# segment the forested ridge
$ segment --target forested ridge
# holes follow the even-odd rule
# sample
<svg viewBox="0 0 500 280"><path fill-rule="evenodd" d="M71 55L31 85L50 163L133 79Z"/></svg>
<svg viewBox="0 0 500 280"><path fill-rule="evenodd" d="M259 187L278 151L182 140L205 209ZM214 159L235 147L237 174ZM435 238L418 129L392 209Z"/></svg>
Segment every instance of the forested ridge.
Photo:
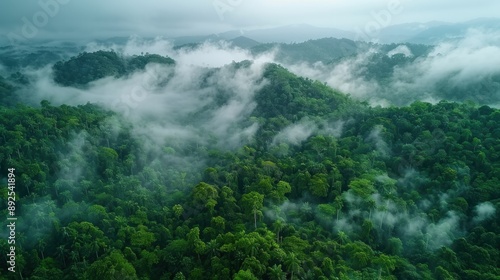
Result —
<svg viewBox="0 0 500 280"><path fill-rule="evenodd" d="M241 127L256 123L258 128L249 142L235 149L221 147L216 137L207 132L207 142L182 143L171 138L159 147L147 147L135 130L137 125L95 104L54 106L44 100L37 106L5 104L0 108L0 167L3 182L1 205L3 217L7 217L6 169L15 167L17 232L16 273L7 272L7 261L2 261L0 279L355 279L500 279L500 230L498 209L500 200L500 110L468 102L458 103L443 101L436 104L417 102L405 107L374 107L358 102L320 82L296 76L280 65L268 63L262 77L267 81L254 96L255 107ZM152 55L123 59L110 51L77 56L54 65L54 81L65 86L85 87L89 82L106 77L120 77L144 68L150 62L173 64L172 59ZM221 106L228 103L229 90L206 106ZM0 80L1 97L10 96L15 88ZM229 65L230 70L252 66L251 61ZM203 111L191 114L193 124L205 116ZM75 68L81 63L98 64L101 68ZM1 238L2 253L8 251L7 239Z"/></svg>
<svg viewBox="0 0 500 280"><path fill-rule="evenodd" d="M174 64L173 59L154 54L150 54L128 57L123 57L112 51L98 51L91 53L84 52L64 62L60 61L53 66L55 82L65 86L82 86L87 84L92 81L111 76L118 78L138 70L143 70L148 63L169 64Z"/></svg>

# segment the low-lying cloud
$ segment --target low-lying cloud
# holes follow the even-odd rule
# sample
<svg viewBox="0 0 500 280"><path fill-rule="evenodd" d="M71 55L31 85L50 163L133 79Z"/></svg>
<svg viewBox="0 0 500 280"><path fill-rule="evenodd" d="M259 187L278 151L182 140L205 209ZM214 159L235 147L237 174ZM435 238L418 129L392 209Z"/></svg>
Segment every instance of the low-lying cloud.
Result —
<svg viewBox="0 0 500 280"><path fill-rule="evenodd" d="M317 127L315 123L309 120L304 120L298 123L293 124L283 129L273 140L273 144L280 143L285 143L295 145L299 145L310 137L317 129Z"/></svg>
<svg viewBox="0 0 500 280"><path fill-rule="evenodd" d="M457 101L472 100L479 103L491 105L500 105L500 32L491 30L470 29L464 38L458 38L446 41L437 45L427 54L414 58L408 63L394 67L391 76L382 81L367 77L365 72L373 56L383 54L391 57L397 54L401 54L408 58L412 58L413 54L407 45L401 45L386 53L375 47L354 57L348 58L333 64L326 64L319 62L311 65L306 63L287 66L293 71L304 76L325 82L330 86L350 94L356 98L369 101L374 105L407 105L417 100L435 103L442 99Z"/></svg>
<svg viewBox="0 0 500 280"><path fill-rule="evenodd" d="M125 56L151 52L169 56L177 60L175 66L149 64L144 71L136 72L128 76L119 78L108 77L91 83L86 89L59 86L53 82L50 67L28 73L35 82L25 92L35 92L35 96L30 98L38 101L46 99L55 104L81 105L89 102L99 104L124 116L135 124L136 131L161 146L166 138L173 137L182 141L193 141L206 144L207 134L215 137L224 146L234 147L251 138L258 128L257 123L248 123L242 126L255 107L254 94L268 82L262 77L266 63L273 59L265 56L253 57L247 52L224 43L205 44L189 49L174 50L169 42L159 39L147 42L134 37L124 47L110 46ZM231 63L252 60L251 65L241 67ZM102 46L90 45L87 50L91 51L104 48Z"/></svg>
<svg viewBox="0 0 500 280"><path fill-rule="evenodd" d="M496 209L494 205L490 202L484 202L482 203L477 205L474 209L475 215L473 219L474 222L477 223L484 221L491 218L495 215L496 211Z"/></svg>

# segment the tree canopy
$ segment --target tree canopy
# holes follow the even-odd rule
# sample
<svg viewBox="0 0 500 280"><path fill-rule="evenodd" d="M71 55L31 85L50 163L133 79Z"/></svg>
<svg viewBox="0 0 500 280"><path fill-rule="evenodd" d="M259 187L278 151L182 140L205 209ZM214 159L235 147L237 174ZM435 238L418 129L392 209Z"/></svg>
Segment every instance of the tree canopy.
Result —
<svg viewBox="0 0 500 280"><path fill-rule="evenodd" d="M434 104L417 102L405 107L370 107L316 81L296 76L281 66L269 63L264 72L265 83L254 96L255 106L243 128L251 120L259 124L252 139L234 150L216 146L208 131L205 141L184 144L169 137L161 148L145 146L146 135L134 133L135 126L115 113L93 104L53 106L46 100L37 107L22 105L0 107L0 170L16 169L16 199L18 222L16 275L7 271L7 263L2 261L0 279L220 279L500 279L500 230L497 210L500 204L500 111L490 107L444 101ZM99 78L124 75L133 69L142 69L148 62L173 63L167 58L151 55L124 59L115 53L102 51L77 57L55 65L56 81L64 85L82 85ZM7 182L2 174L2 213L7 216ZM251 67L249 61L227 67ZM7 239L1 239L0 244L7 252ZM219 103L209 106L225 106L223 94ZM301 140L292 134L302 132ZM195 111L192 119L202 118Z"/></svg>

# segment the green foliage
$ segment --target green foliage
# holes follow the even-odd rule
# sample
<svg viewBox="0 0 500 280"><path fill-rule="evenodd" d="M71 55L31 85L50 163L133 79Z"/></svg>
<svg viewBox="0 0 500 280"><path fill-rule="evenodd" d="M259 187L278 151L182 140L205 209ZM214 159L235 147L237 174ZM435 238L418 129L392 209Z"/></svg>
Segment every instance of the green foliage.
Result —
<svg viewBox="0 0 500 280"><path fill-rule="evenodd" d="M117 120L117 116L94 105L53 107L45 100L38 109L22 105L0 108L0 169L16 168L16 214L24 220L17 239L19 275L27 279L497 279L499 274L500 246L498 217L500 172L499 110L484 106L443 102L433 105L419 101L407 107L373 108L358 103L320 83L297 77L279 65L268 65L265 72L268 83L254 96L257 106L250 116L260 124L253 140L235 151L200 143L204 167L184 169L174 164L164 164L169 158L181 159L189 150L169 139L151 151L143 146L144 139L134 134L131 125ZM102 60L104 69L90 71L86 82L103 75L124 75L131 66L141 70L148 62L171 63L163 58L155 56L137 57L129 65L115 54L103 52L74 58L91 65ZM312 136L297 144L276 144L273 140L283 129L304 119L317 126ZM342 119L341 133L332 133L331 125ZM385 154L377 151L377 142L384 142L390 151ZM7 187L3 178L2 201L6 201ZM3 251L8 251L8 243L4 239L0 244ZM3 274L7 267L5 263L0 266ZM108 129L110 119L116 127ZM243 63L233 67L248 67Z"/></svg>
<svg viewBox="0 0 500 280"><path fill-rule="evenodd" d="M83 86L93 81L107 77L120 77L138 70L144 70L147 64L152 63L168 65L176 63L170 58L154 54L148 54L139 56L127 57L121 57L116 53L112 51L98 51L91 53L84 52L64 62L58 62L53 66L54 74L54 81L64 86Z"/></svg>
<svg viewBox="0 0 500 280"><path fill-rule="evenodd" d="M257 280L258 278L254 276L250 270L241 270L237 273L235 274L233 279L236 280Z"/></svg>
<svg viewBox="0 0 500 280"><path fill-rule="evenodd" d="M155 54L147 54L145 55L138 56L136 55L127 60L127 69L130 73L131 72L139 70L144 70L148 64L153 63L167 65L171 65L176 63L173 59Z"/></svg>
<svg viewBox="0 0 500 280"><path fill-rule="evenodd" d="M84 85L90 82L106 77L111 76L118 77L125 74L126 70L122 59L115 52L109 51L98 51L94 53L82 53L65 62L58 62L53 66L54 74L54 81L65 86Z"/></svg>
<svg viewBox="0 0 500 280"><path fill-rule="evenodd" d="M124 257L121 253L117 251L112 251L110 255L103 258L93 263L89 268L86 276L90 279L140 279L136 276L136 272L134 268Z"/></svg>

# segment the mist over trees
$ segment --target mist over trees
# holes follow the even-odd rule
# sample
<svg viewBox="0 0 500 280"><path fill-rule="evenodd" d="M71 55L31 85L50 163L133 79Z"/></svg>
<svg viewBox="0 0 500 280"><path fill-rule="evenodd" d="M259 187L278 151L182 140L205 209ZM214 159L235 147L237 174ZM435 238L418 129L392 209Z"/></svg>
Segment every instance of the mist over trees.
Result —
<svg viewBox="0 0 500 280"><path fill-rule="evenodd" d="M128 45L110 50L93 44L85 52L66 53L59 60L25 69L17 58L0 70L0 169L16 168L17 241L16 273L8 272L6 261L1 263L0 279L442 279L500 279L500 222L498 209L500 205L500 110L490 105L499 95L475 88L482 83L494 88L496 68L486 69L478 79L462 85L469 95L462 97L453 77L470 77L459 63L438 73L456 73L450 79L432 84L441 89L434 103L413 100L419 92L414 86L425 80L424 67L455 56L460 47L423 45L382 45L327 39L280 46L268 44L242 49L223 42L174 47L160 40L141 42L134 38ZM396 77L403 77L404 90L394 92L391 100L384 90L394 88ZM7 187L2 188L2 214L7 218ZM401 106L376 106L380 98ZM480 44L468 48L480 54L487 48ZM373 98L366 98L360 87L373 90ZM0 245L6 252L10 245L3 237ZM451 100L440 100L456 91ZM413 70L417 78L406 77ZM2 185L8 184L2 174Z"/></svg>

